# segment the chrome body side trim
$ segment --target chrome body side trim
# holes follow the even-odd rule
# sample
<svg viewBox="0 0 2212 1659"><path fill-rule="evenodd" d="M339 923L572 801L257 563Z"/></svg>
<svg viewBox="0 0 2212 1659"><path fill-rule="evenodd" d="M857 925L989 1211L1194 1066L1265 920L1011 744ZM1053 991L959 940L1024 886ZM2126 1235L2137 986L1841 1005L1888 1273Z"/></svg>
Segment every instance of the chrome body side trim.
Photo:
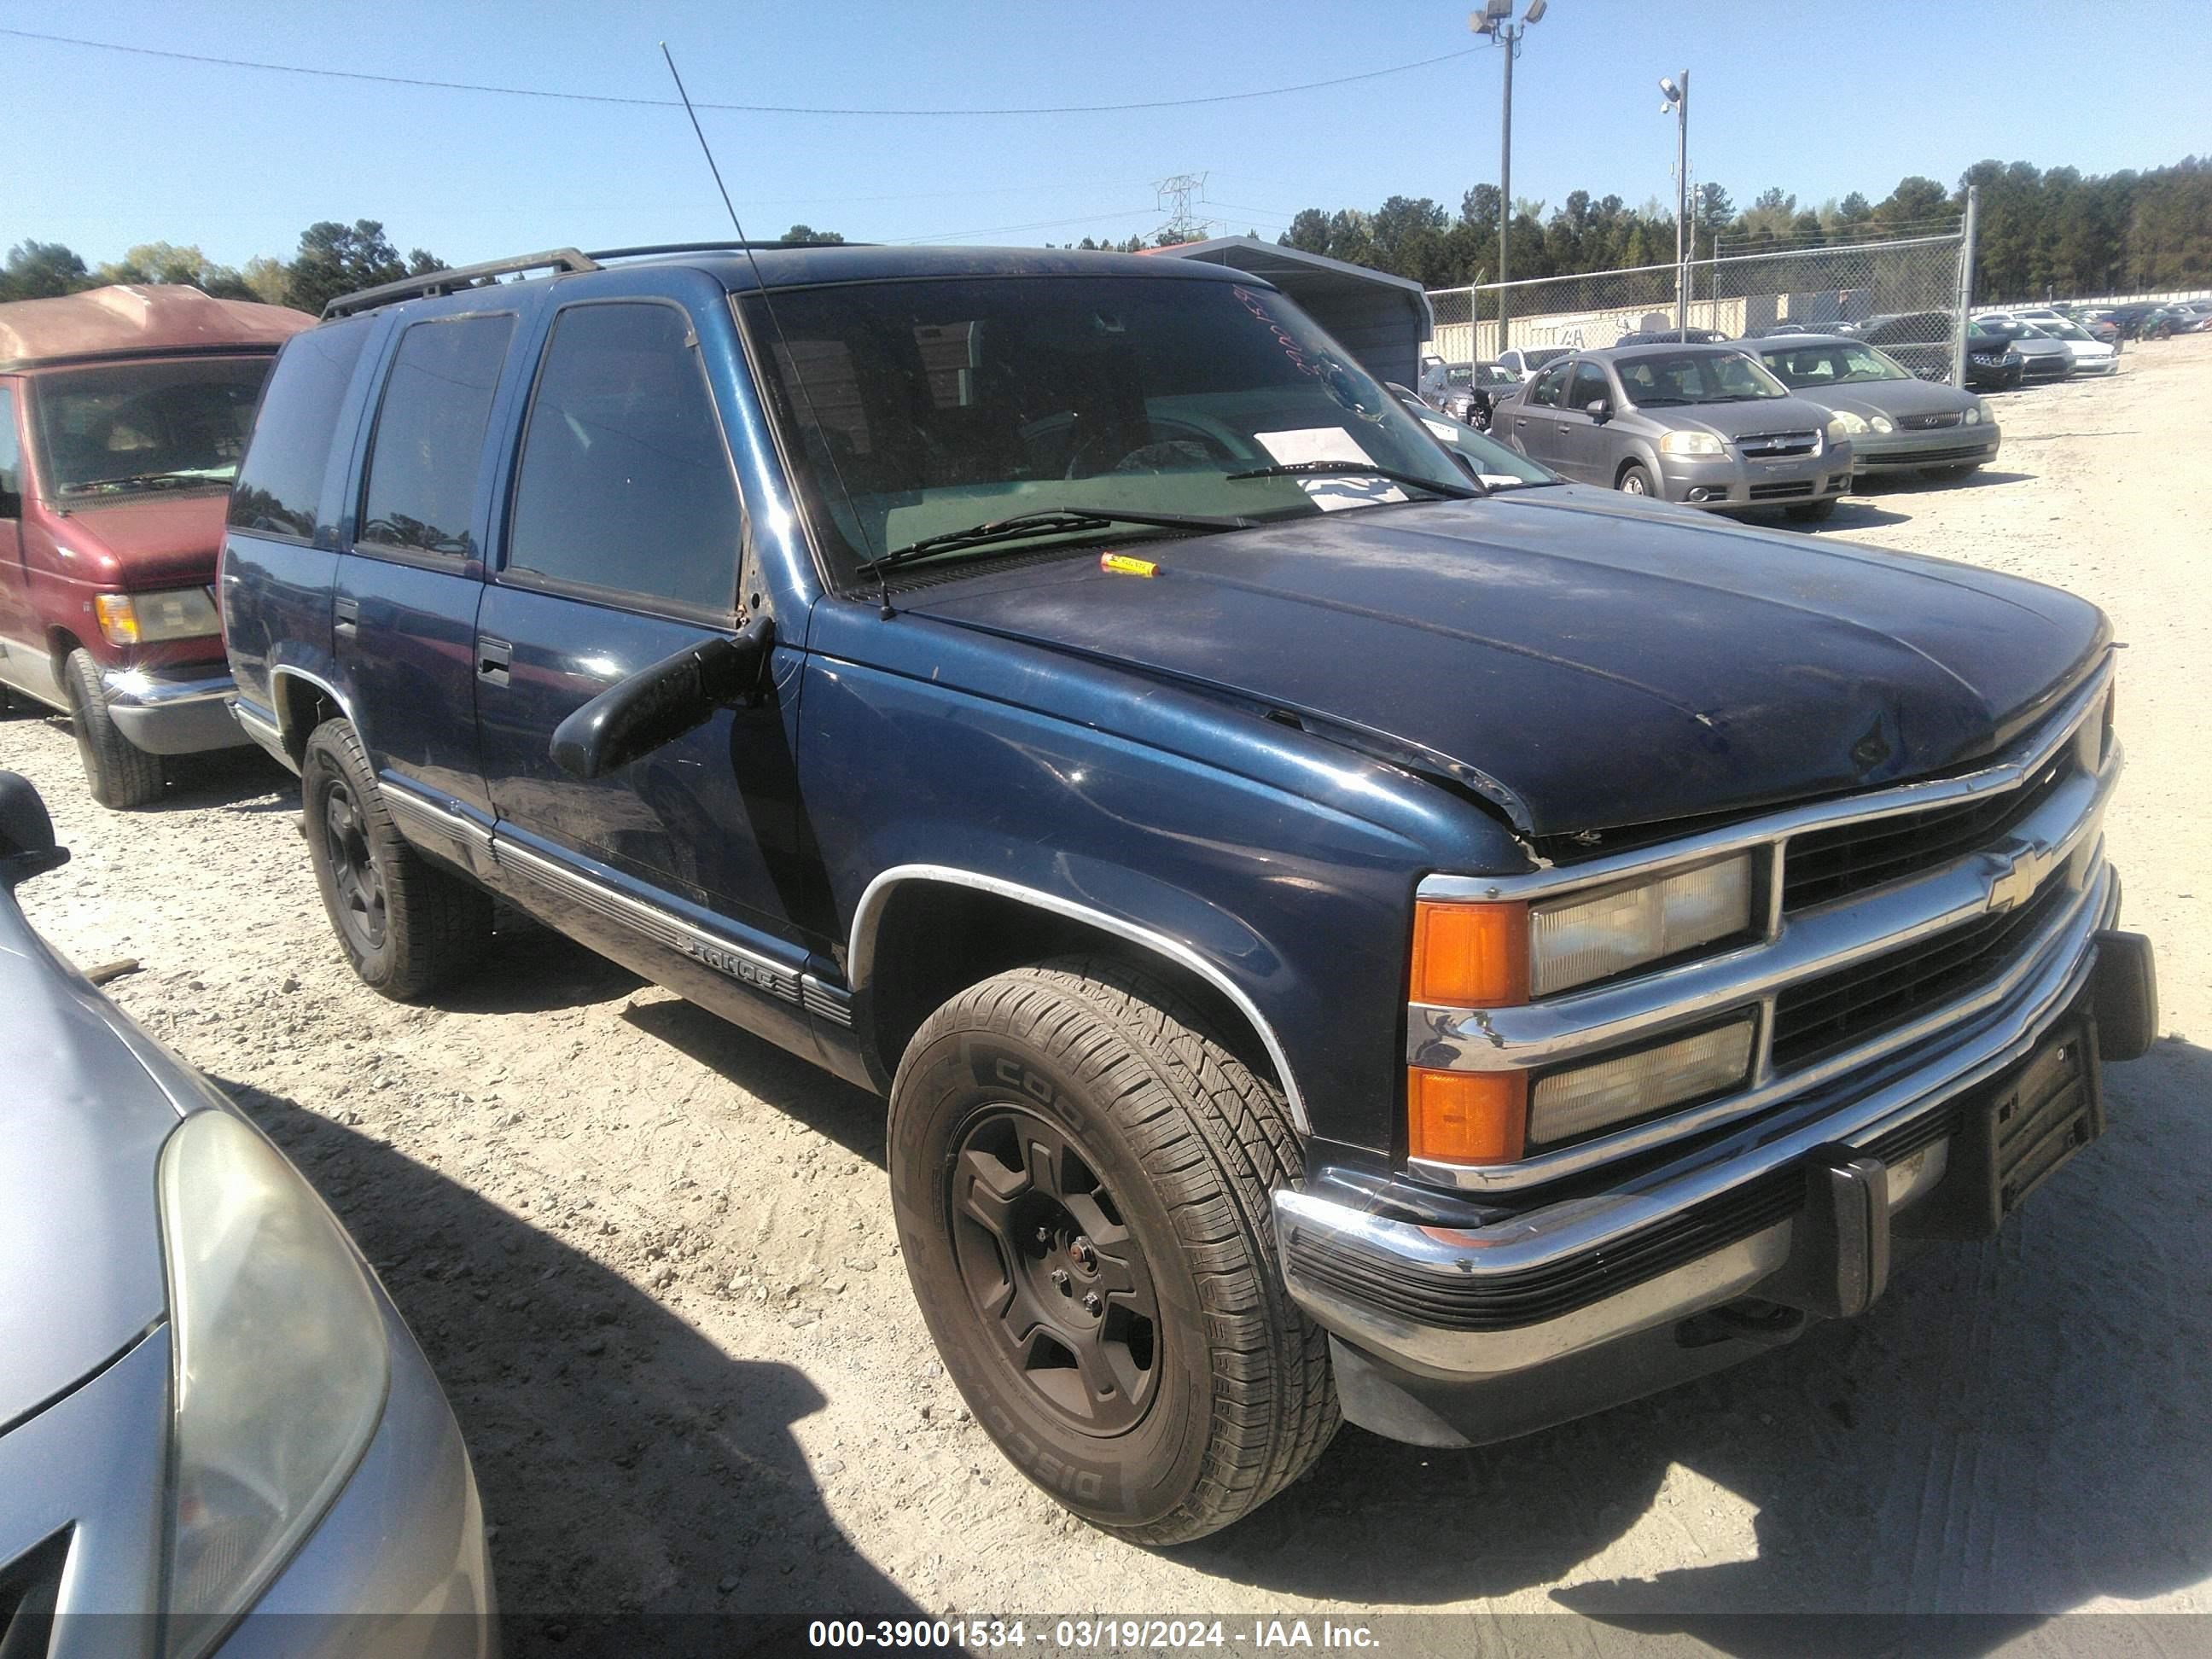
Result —
<svg viewBox="0 0 2212 1659"><path fill-rule="evenodd" d="M422 836L441 836L461 844L464 848L490 848L495 836L488 827L420 792L418 787L386 775L378 779L380 792L402 828L413 840Z"/></svg>
<svg viewBox="0 0 2212 1659"><path fill-rule="evenodd" d="M1514 875L1480 876L1430 875L1419 882L1418 897L1435 901L1521 900L1649 873L1784 840L1792 836L1926 810L2014 788L2058 754L2094 714L2113 674L2110 656L2069 699L2061 712L2047 717L2004 757L1974 772L1870 792L1772 813L1711 831L1584 862Z"/></svg>
<svg viewBox="0 0 2212 1659"><path fill-rule="evenodd" d="M1301 1135L1310 1134L1310 1123L1301 1091L1278 1035L1248 994L1188 943L1052 894L957 867L932 864L908 864L888 868L869 881L854 911L848 956L848 975L855 994L866 989L872 977L875 933L882 909L897 884L913 881L935 882L994 894L1095 927L1159 955L1194 973L1229 999L1256 1031L1280 1080L1294 1127Z"/></svg>
<svg viewBox="0 0 2212 1659"><path fill-rule="evenodd" d="M2098 961L2093 934L2116 915L2118 897L2107 872L2075 926L2037 957L2032 984L1977 1029L1858 1093L1812 1101L1782 1122L1752 1125L1693 1158L1645 1172L1607 1192L1519 1213L1483 1229L1446 1229L1390 1219L1302 1191L1282 1189L1273 1196L1279 1247L1290 1292L1317 1322L1357 1346L1432 1375L1468 1376L1511 1372L1709 1308L1748 1292L1786 1256L1792 1224L1786 1220L1559 1316L1528 1325L1485 1330L1439 1329L1366 1304L1299 1271L1291 1232L1301 1231L1300 1251L1341 1240L1363 1255L1400 1264L1402 1272L1450 1279L1479 1303L1485 1287L1537 1269L1566 1270L1598 1262L1632 1236L1665 1225L1701 1203L1793 1166L1835 1143L1863 1147L1938 1109L2026 1056L2083 992ZM1925 1147L1895 1164L1892 1210L1920 1197L1942 1172Z"/></svg>
<svg viewBox="0 0 2212 1659"><path fill-rule="evenodd" d="M234 719L245 732L274 758L296 773L298 768L285 746L282 729L276 721L246 702L242 697L234 696L230 699L229 707Z"/></svg>
<svg viewBox="0 0 2212 1659"><path fill-rule="evenodd" d="M489 848L498 867L533 883L564 900L579 904L650 939L782 1001L797 1005L802 1001L801 974L724 936L709 932L660 907L623 893L562 863L520 846L504 835L493 834Z"/></svg>
<svg viewBox="0 0 2212 1659"><path fill-rule="evenodd" d="M854 1020L850 994L829 984L811 972L800 976L801 1003L810 1013L839 1026L849 1029Z"/></svg>

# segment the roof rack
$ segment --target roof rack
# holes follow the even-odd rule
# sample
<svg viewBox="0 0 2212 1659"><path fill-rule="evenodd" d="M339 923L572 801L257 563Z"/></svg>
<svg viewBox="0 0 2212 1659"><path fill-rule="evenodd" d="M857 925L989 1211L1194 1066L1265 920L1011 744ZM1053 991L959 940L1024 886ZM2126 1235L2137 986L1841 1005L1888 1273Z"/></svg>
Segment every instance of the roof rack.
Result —
<svg viewBox="0 0 2212 1659"><path fill-rule="evenodd" d="M428 272L338 296L327 302L321 314L323 321L353 314L409 299L441 295L490 282L500 276L534 270L581 272L599 268L595 258L571 247Z"/></svg>
<svg viewBox="0 0 2212 1659"><path fill-rule="evenodd" d="M647 245L593 251L583 257L598 261L671 254L725 252L739 252L755 249L787 249L821 246L870 246L875 244L848 242L837 243L793 242L780 239L763 240L714 240Z"/></svg>

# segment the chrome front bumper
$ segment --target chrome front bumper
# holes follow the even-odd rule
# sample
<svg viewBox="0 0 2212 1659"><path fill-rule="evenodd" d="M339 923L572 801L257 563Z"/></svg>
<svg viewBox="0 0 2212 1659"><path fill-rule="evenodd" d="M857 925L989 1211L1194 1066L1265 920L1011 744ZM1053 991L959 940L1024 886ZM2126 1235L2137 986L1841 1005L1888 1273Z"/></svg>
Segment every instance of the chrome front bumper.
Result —
<svg viewBox="0 0 2212 1659"><path fill-rule="evenodd" d="M228 672L182 678L164 676L137 669L106 670L102 676L102 689L111 717L120 732L138 749L154 755L175 755L240 746L246 739L230 716L226 702L236 688Z"/></svg>
<svg viewBox="0 0 2212 1659"><path fill-rule="evenodd" d="M1948 1132L1929 1133L1944 1108L2027 1055L2086 994L2099 957L2095 936L2118 912L2118 878L2101 866L2094 882L2031 952L2025 981L2002 1006L1866 1073L1853 1074L1744 1127L1719 1142L1599 1193L1518 1212L1486 1226L1453 1229L1394 1219L1310 1191L1279 1191L1273 1200L1279 1252L1290 1293L1315 1321L1354 1346L1416 1376L1474 1382L1534 1371L1575 1354L1632 1337L1756 1293L1791 1261L1805 1170L1850 1148L1884 1164L1888 1210L1902 1212L1933 1188L1944 1172Z"/></svg>

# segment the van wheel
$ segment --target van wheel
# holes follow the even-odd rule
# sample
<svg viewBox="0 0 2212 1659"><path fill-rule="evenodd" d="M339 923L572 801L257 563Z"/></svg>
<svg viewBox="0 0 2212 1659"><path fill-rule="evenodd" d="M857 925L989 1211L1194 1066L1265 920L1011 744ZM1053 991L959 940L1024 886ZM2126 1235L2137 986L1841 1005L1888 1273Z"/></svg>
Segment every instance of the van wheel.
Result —
<svg viewBox="0 0 2212 1659"><path fill-rule="evenodd" d="M1832 516L1838 504L1837 500L1832 497L1814 501L1795 504L1786 509L1788 518L1802 522L1816 522L1824 520Z"/></svg>
<svg viewBox="0 0 2212 1659"><path fill-rule="evenodd" d="M301 758L303 816L311 860L329 918L348 961L365 984L395 1000L419 1000L473 964L491 935L492 901L481 889L436 866L410 847L395 829L357 735L343 720L329 720L314 728Z"/></svg>
<svg viewBox="0 0 2212 1659"><path fill-rule="evenodd" d="M1657 491L1650 474L1640 463L1632 462L1623 468L1616 482L1616 488L1623 493L1638 496L1655 496Z"/></svg>
<svg viewBox="0 0 2212 1659"><path fill-rule="evenodd" d="M116 726L108 708L98 664L80 647L67 657L64 677L74 734L94 799L104 806L121 811L146 805L161 797L164 778L161 758L138 749Z"/></svg>
<svg viewBox="0 0 2212 1659"><path fill-rule="evenodd" d="M889 1159L894 1217L916 1297L945 1366L979 1421L1015 1465L1059 1502L1102 1528L1140 1545L1180 1544L1229 1525L1281 1491L1318 1458L1340 1422L1324 1335L1290 1300L1276 1267L1269 1194L1299 1177L1301 1156L1279 1095L1207 1030L1199 1012L1162 983L1111 958L1072 957L1003 974L966 990L926 1021L900 1063L891 1097Z"/></svg>

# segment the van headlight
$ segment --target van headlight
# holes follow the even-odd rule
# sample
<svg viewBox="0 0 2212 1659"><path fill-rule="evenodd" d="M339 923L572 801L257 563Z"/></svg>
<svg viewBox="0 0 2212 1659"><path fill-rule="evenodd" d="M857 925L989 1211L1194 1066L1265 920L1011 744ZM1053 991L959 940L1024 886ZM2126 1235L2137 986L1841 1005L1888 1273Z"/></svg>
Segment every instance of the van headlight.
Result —
<svg viewBox="0 0 2212 1659"><path fill-rule="evenodd" d="M168 1481L168 1524L164 1585L164 1659L193 1659L250 1607L338 1494L377 1430L390 1377L384 1321L362 1265L340 1227L298 1173L256 1132L226 1111L195 1111L171 1135L161 1154L157 1187L167 1276L174 1366Z"/></svg>
<svg viewBox="0 0 2212 1659"><path fill-rule="evenodd" d="M1671 430L1662 434L1659 447L1662 453L1687 456L1717 456L1725 453L1725 447L1717 436L1709 432L1692 430Z"/></svg>
<svg viewBox="0 0 2212 1659"><path fill-rule="evenodd" d="M1834 412L1827 425L1828 434L1831 439L1840 440L1865 434L1869 429L1868 422L1851 411L1838 410Z"/></svg>
<svg viewBox="0 0 2212 1659"><path fill-rule="evenodd" d="M203 586L142 593L102 593L94 597L94 612L103 635L111 644L121 646L210 636L221 632L220 617L210 590Z"/></svg>

